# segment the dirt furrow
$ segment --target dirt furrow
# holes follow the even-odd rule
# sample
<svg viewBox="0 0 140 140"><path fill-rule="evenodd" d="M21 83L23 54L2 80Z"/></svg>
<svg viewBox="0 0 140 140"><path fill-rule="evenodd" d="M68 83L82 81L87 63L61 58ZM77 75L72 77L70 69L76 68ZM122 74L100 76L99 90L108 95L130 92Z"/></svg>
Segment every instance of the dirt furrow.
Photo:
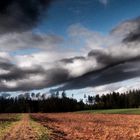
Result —
<svg viewBox="0 0 140 140"><path fill-rule="evenodd" d="M37 136L36 133L35 133L30 125L29 115L25 114L23 118L18 123L12 127L8 133L4 136L2 140L37 140Z"/></svg>

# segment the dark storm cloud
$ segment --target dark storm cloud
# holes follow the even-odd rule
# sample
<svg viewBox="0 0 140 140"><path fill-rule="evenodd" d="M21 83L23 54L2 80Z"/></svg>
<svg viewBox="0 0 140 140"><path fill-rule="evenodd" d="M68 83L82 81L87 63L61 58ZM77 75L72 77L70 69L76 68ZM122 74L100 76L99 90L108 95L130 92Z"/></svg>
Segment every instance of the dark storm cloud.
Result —
<svg viewBox="0 0 140 140"><path fill-rule="evenodd" d="M14 89L15 90L24 90L24 91L36 89L40 89L48 87L56 86L61 84L64 83L69 80L69 74L67 70L59 68L54 68L56 69L51 69L44 72L44 74L42 73L44 77L44 80L40 81L41 82L37 81L34 81L31 83L27 85L26 83L20 85L18 88Z"/></svg>
<svg viewBox="0 0 140 140"><path fill-rule="evenodd" d="M132 24L133 22L137 23L137 25L136 29L129 32L123 40L124 43L135 42L136 42L140 41L140 17L137 18L133 20L132 19Z"/></svg>
<svg viewBox="0 0 140 140"><path fill-rule="evenodd" d="M5 80L9 81L13 80L17 80L26 78L30 75L32 75L37 74L42 72L42 70L40 68L36 69L38 68L34 69L29 70L31 69L27 69L23 70L17 67L12 67L14 68L8 69L10 70L9 73L1 75L0 76L0 80Z"/></svg>
<svg viewBox="0 0 140 140"><path fill-rule="evenodd" d="M24 31L33 27L38 23L40 19L43 12L48 9L48 8L50 4L53 0L1 0L0 3L0 33L12 32L23 31Z"/></svg>
<svg viewBox="0 0 140 140"><path fill-rule="evenodd" d="M131 50L132 52L126 55L127 54L121 54L121 51L120 54L122 55L116 56L114 54L121 50L117 50L112 53L111 54L110 47L107 52L102 50L92 50L92 51L88 53L88 57L86 58L81 58L82 60L93 59L91 58L96 59L97 64L104 66L96 70L92 70L91 72L88 72L80 77L72 78L66 83L65 82L63 86L53 90L62 90L79 89L88 87L92 87L114 83L126 80L140 76L140 55L138 47L136 51ZM125 22L121 25L112 31L112 34L120 33L120 35L123 35L122 46L125 44L129 43L133 43L133 45L129 45L125 48L127 52L127 47L129 48L130 46L136 48L135 44L139 45L140 37L140 17L137 18L126 22L128 23L126 24ZM129 29L124 33L126 29L126 25L129 25L129 27L133 27L134 30ZM65 62L69 63L73 63L75 59L73 58L74 59L69 59ZM134 25L133 25L135 22L135 28ZM130 55L133 54L134 52L134 55Z"/></svg>
<svg viewBox="0 0 140 140"><path fill-rule="evenodd" d="M31 63L30 69L24 68L19 67L18 64L12 63L9 59L4 58L0 59L0 68L3 70L7 70L10 72L6 73L0 74L0 91L18 91L22 90L25 91L37 89L41 89L50 87L64 85L54 90L63 90L78 89L88 87L92 87L114 83L133 78L140 76L140 58L139 35L140 23L138 19L133 19L135 20L125 22L114 30L111 34L115 34L123 36L122 42L117 44L114 48L114 46L93 50L88 53L87 56L77 56L70 58L65 58L49 64L49 61L46 63L42 63L37 66L35 66ZM34 36L33 40L37 40L42 43L42 38L38 37L39 36ZM34 61L42 58L44 62L44 57L36 58L34 59L33 55L31 61ZM133 28L131 28L126 31L126 24ZM50 57L51 60L54 57ZM47 69L47 64L49 65Z"/></svg>
<svg viewBox="0 0 140 140"><path fill-rule="evenodd" d="M9 69L9 70L14 67L14 63L13 65L10 60L7 58L0 57L0 69L5 70Z"/></svg>
<svg viewBox="0 0 140 140"><path fill-rule="evenodd" d="M140 41L140 27L136 32L130 33L123 41L127 43L129 42Z"/></svg>
<svg viewBox="0 0 140 140"><path fill-rule="evenodd" d="M53 91L62 90L79 89L85 88L88 87L94 87L109 84L118 82L126 80L140 76L140 67L137 67L137 65L140 65L140 63L139 61L135 62L136 61L132 62L126 62L125 64L121 64L111 67L106 68L95 72L92 72L77 78L75 78L72 80L66 83L62 86L58 88L53 90Z"/></svg>
<svg viewBox="0 0 140 140"><path fill-rule="evenodd" d="M0 62L0 68L1 68L5 70L9 69L14 66L12 65L14 64L4 62Z"/></svg>
<svg viewBox="0 0 140 140"><path fill-rule="evenodd" d="M69 73L66 69L60 68L56 68L58 67L51 69L47 71L46 72L46 77L48 74L50 81L49 79L48 86L56 85L66 82L68 79L69 81Z"/></svg>
<svg viewBox="0 0 140 140"><path fill-rule="evenodd" d="M111 54L108 54L102 51L96 50L92 50L94 51L89 52L87 57L83 58L84 57L79 57L79 60L85 60L85 61L89 59L96 59L96 60L101 67L98 69L91 70L91 71L84 74L78 77L69 77L69 79L68 80L64 82L64 85L56 89L53 91L62 90L79 89L89 87L93 87L107 84L114 83L126 80L140 76L140 54L134 57L124 57L124 56L117 58L119 57L115 57ZM69 60L69 61L65 61L65 64L73 63L76 59L72 58L67 60ZM73 61L70 61L71 59Z"/></svg>
<svg viewBox="0 0 140 140"><path fill-rule="evenodd" d="M114 62L112 61L117 61L115 60L117 59L113 60L113 56L112 58L111 54L109 54L103 51L97 50L93 50L88 53L88 57L90 58L94 57L92 58L96 58L97 62L107 64Z"/></svg>
<svg viewBox="0 0 140 140"><path fill-rule="evenodd" d="M98 64L102 64L106 67L100 68L102 69L97 70L87 73L79 77L72 79L68 82L66 83L62 86L53 90L62 90L79 89L89 87L94 87L98 86L103 85L114 83L126 80L140 76L140 53L138 52L132 57L133 56L128 56L131 54L127 54L127 56L123 55L120 55L120 57L114 57L114 54L110 53L107 53L103 51L98 50L94 50L90 52L89 51L88 57L91 58L95 58L98 63ZM140 17L137 18L126 22L128 22L127 24L131 27L135 23L137 29L131 30L131 28L125 34L124 32L125 30L125 26L123 26L121 25L112 31L113 34L120 33L121 36L124 33L124 35L125 35L123 41L122 39L122 44L125 43L135 43L130 47L137 47L134 45L139 43L140 39ZM118 52L117 48L116 50L116 54ZM126 24L124 23L123 23L124 25ZM139 51L138 49L136 50ZM133 54L133 49L132 52Z"/></svg>
<svg viewBox="0 0 140 140"><path fill-rule="evenodd" d="M0 73L0 81L3 80L9 81L14 80L16 80L28 77L30 74L36 74L44 72L42 71L44 70L40 67L33 68L29 69L24 69L20 68L14 64L9 61L5 62L0 62L0 68L1 70L5 70L9 71L3 74Z"/></svg>
<svg viewBox="0 0 140 140"><path fill-rule="evenodd" d="M60 68L53 68L48 70L44 70L43 67L39 66L36 66L29 69L25 68L27 69L20 68L17 66L9 62L5 63L0 63L0 69L3 70L7 70L8 68L8 73L0 74L0 90L1 92L8 91L26 91L36 89L41 89L46 87L50 87L56 85L58 85L65 82L69 79L69 73L66 69ZM45 79L40 81L38 80L30 79L30 77L34 77L37 76L43 76L44 78ZM3 81L5 81L5 83L13 82L17 84L16 86L12 87L4 84Z"/></svg>
<svg viewBox="0 0 140 140"><path fill-rule="evenodd" d="M23 74L22 76L23 73L19 74L15 74L14 76L14 74L10 75L11 76L7 75L6 77L0 77L1 80L0 81L4 79L8 82L11 81L17 82L17 86L13 87L9 87L4 85L5 84L0 84L0 91L2 92L6 91L4 92L11 91L26 91L40 89L48 87L57 86L55 85L60 85L62 83L66 82L68 79L68 72L66 70L62 69L58 69L56 68L55 70L43 71L37 72L39 71L35 71L34 74L29 72L30 71L24 71L24 76ZM34 76L38 74L43 75L44 79L44 80L39 81L37 80L33 80L28 79L28 77L30 77L32 75ZM23 81L27 78L28 82ZM49 78L48 75L48 74L51 74ZM22 82L20 82L16 80L20 80ZM9 76L9 78L7 77Z"/></svg>
<svg viewBox="0 0 140 140"><path fill-rule="evenodd" d="M26 91L36 89L40 89L48 87L57 86L63 84L65 85L55 90L61 90L78 89L88 87L93 87L117 82L125 80L139 76L140 70L140 66L139 68L140 62L140 55L128 59L128 58L124 59L116 57L114 57L110 54L106 54L105 52L93 50L92 51L88 53L87 57L75 57L67 59L63 59L59 61L60 65L56 65L55 67L48 70L44 70L43 67L39 66L34 68L28 69L23 69L19 68L13 64L9 65L9 71L11 72L4 74L0 75L0 82L1 80L5 80L8 82L15 81L18 85L14 87L10 87L3 85L5 84L1 84L0 87L1 92L4 91L20 91L18 90ZM86 63L86 62L90 60L92 62L93 59L96 59L98 63L97 64L102 67L100 67L97 69L92 68L80 76L76 77L78 76L71 75L70 71L64 66L71 64L73 64L76 60L81 61ZM30 79L30 75L31 76L35 77L37 75L41 75L45 79L41 80L36 79ZM83 64L82 70L85 66ZM8 62L7 64L4 65L8 65Z"/></svg>

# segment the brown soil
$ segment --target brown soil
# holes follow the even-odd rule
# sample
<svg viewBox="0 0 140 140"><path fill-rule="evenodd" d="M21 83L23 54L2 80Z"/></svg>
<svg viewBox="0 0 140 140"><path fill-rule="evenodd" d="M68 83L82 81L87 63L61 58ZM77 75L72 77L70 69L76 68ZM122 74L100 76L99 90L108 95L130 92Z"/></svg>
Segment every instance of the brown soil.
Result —
<svg viewBox="0 0 140 140"><path fill-rule="evenodd" d="M9 133L6 134L2 140L37 140L37 139L36 135L32 129L32 127L30 125L29 119L29 115L25 114L23 118L10 129Z"/></svg>
<svg viewBox="0 0 140 140"><path fill-rule="evenodd" d="M44 126L52 130L52 140L140 140L140 115L117 115L91 114L85 114L67 113L63 113L61 114L33 114L32 117L33 117Z"/></svg>

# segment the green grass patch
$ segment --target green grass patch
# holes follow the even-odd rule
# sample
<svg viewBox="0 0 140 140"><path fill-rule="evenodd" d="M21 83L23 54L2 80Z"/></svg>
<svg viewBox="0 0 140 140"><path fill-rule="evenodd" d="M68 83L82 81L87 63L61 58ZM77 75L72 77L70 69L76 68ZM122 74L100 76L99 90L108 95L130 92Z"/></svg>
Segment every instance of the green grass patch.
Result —
<svg viewBox="0 0 140 140"><path fill-rule="evenodd" d="M80 111L76 113L88 113L101 114L133 114L140 115L140 108L133 108L129 109L108 109L96 110L92 110Z"/></svg>
<svg viewBox="0 0 140 140"><path fill-rule="evenodd" d="M49 130L43 126L39 123L37 122L32 118L30 119L30 123L32 127L38 138L38 140L49 140L50 134Z"/></svg>
<svg viewBox="0 0 140 140"><path fill-rule="evenodd" d="M0 139L10 127L12 123L7 121L5 122L0 122Z"/></svg>

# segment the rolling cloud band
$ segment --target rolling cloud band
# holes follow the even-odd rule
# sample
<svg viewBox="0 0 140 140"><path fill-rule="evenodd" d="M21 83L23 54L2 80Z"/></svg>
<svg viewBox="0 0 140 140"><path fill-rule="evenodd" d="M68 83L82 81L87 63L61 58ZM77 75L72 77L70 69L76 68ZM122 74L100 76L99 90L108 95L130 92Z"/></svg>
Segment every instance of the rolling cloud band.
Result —
<svg viewBox="0 0 140 140"><path fill-rule="evenodd" d="M112 30L109 35L107 35L104 37L83 27L75 26L69 28L68 33L71 38L76 42L78 42L77 36L85 39L85 47L84 45L86 51L82 52L73 51L63 48L64 44L69 43L62 37L57 35L47 34L41 34L32 32L31 29L36 26L40 19L43 11L48 9L50 5L53 1L51 0L6 0L2 0L0 3L0 31L1 35L0 42L1 49L0 56L0 91L23 91L46 88L50 87L59 86L54 91L58 90L62 90L79 89L87 87L93 87L122 81L140 76L140 17L122 22L122 23ZM27 55L12 55L10 54L18 50L23 50L25 49L31 49L35 50L37 49L40 51L38 53L34 53Z"/></svg>

